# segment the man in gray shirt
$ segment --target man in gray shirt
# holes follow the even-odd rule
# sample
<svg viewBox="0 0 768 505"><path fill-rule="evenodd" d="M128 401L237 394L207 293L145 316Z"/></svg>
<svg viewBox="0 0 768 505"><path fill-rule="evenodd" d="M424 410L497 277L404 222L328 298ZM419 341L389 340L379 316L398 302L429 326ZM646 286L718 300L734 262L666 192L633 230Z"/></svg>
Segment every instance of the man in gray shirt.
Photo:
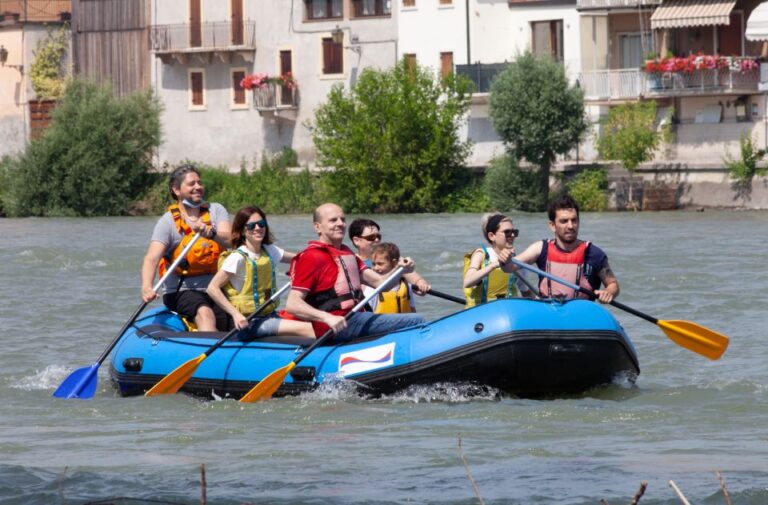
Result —
<svg viewBox="0 0 768 505"><path fill-rule="evenodd" d="M175 169L170 176L169 187L170 193L175 202L156 224L141 268L142 298L148 302L158 297L152 284L159 265L162 269L173 261L194 234L200 233L201 237L177 269L169 275L163 287L163 302L169 308L195 324L200 331L226 330L228 326L228 316L206 293L207 286L217 269L219 253L229 247L231 227L228 212L221 204L204 202L204 190L198 169L189 164L184 164Z"/></svg>

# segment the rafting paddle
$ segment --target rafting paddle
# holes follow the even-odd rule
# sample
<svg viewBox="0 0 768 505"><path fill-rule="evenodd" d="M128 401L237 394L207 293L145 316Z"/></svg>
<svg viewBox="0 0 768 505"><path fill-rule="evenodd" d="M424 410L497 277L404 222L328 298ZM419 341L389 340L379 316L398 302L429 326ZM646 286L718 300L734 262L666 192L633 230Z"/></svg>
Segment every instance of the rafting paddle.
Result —
<svg viewBox="0 0 768 505"><path fill-rule="evenodd" d="M319 338L295 359L287 365L276 370L262 380L242 397L239 401L245 403L249 403L269 399L277 390L282 384L290 371L317 347L334 335L333 329L329 329ZM345 315L345 319L349 319L353 313L357 312L366 305L383 290L390 286L399 277L403 270L403 267L399 267L373 291L355 306Z"/></svg>
<svg viewBox="0 0 768 505"><path fill-rule="evenodd" d="M449 294L434 290L430 288L427 293L436 297L440 298L457 303L462 305L466 304L466 300Z"/></svg>
<svg viewBox="0 0 768 505"><path fill-rule="evenodd" d="M728 337L724 335L692 322L681 320L660 320L613 300L609 304L659 326L666 335L674 342L680 346L713 360L719 359L728 347L729 341ZM597 298L596 294L592 291L572 283L513 258L509 258L511 262L520 267L536 273L589 296L593 299Z"/></svg>
<svg viewBox="0 0 768 505"><path fill-rule="evenodd" d="M150 302L142 302L95 363L87 367L80 368L72 372L61 384L52 395L53 397L71 399L71 398L88 399L93 397L96 390L98 379L97 373L100 366L118 342L124 333L135 321ZM189 242L155 285L152 289L156 292L161 288L169 276L186 256L200 237L198 232Z"/></svg>
<svg viewBox="0 0 768 505"><path fill-rule="evenodd" d="M229 332L199 356L184 363L163 378L153 387L144 394L148 397L163 394L172 394L177 392L191 377L202 362L231 337L242 330L235 328ZM287 283L256 309L254 313L248 316L249 321L254 317L261 313L264 309L281 296L290 287L290 283Z"/></svg>

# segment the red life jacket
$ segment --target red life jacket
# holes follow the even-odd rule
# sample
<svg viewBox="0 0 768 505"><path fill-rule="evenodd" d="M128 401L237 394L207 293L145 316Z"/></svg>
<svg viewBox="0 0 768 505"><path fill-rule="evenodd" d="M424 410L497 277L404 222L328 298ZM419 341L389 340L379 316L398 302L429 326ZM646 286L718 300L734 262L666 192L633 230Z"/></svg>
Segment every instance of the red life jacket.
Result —
<svg viewBox="0 0 768 505"><path fill-rule="evenodd" d="M348 247L342 245L340 250L328 244L316 241L311 241L305 250L297 254L291 261L291 275L300 257L308 251L315 249L325 251L334 263L337 269L337 276L333 287L323 291L308 294L305 301L314 308L337 315L346 315L363 297L361 286L360 274L356 256ZM318 321L312 323L315 333L318 337L327 331L329 327L323 323ZM281 310L281 316L287 319L297 319L293 314Z"/></svg>
<svg viewBox="0 0 768 505"><path fill-rule="evenodd" d="M215 274L218 268L218 258L222 251L221 246L214 240L200 237L176 269L176 273L181 277L209 274ZM194 234L182 215L178 204L167 207L172 216L177 230L182 237L181 241L171 253L162 258L159 264L159 276L163 276L167 268L178 256L192 238ZM206 225L212 224L207 204L203 204L200 208L200 217Z"/></svg>
<svg viewBox="0 0 768 505"><path fill-rule="evenodd" d="M587 289L592 290L587 278L583 274L586 252L591 242L580 242L576 248L571 251L564 251L556 246L555 240L551 239L546 242L547 251L546 272ZM542 296L549 297L562 297L566 299L583 298L590 299L587 295L570 288L548 278L544 277L540 281L539 289Z"/></svg>

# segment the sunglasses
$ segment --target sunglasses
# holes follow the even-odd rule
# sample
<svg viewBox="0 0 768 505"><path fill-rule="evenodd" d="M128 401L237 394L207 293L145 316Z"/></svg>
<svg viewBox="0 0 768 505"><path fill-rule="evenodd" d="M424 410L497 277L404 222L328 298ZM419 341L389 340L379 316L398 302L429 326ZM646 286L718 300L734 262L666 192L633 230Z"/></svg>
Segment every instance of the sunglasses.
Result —
<svg viewBox="0 0 768 505"><path fill-rule="evenodd" d="M267 226L267 222L265 219L261 219L261 220L253 222L249 222L245 224L245 228L249 231L254 231L257 226L260 228L266 228Z"/></svg>
<svg viewBox="0 0 768 505"><path fill-rule="evenodd" d="M367 241L372 242L382 239L382 235L379 233L376 233L368 235L358 237Z"/></svg>
<svg viewBox="0 0 768 505"><path fill-rule="evenodd" d="M509 239L510 238L519 236L519 229L513 228L512 229L504 230L503 232L505 236L505 238Z"/></svg>

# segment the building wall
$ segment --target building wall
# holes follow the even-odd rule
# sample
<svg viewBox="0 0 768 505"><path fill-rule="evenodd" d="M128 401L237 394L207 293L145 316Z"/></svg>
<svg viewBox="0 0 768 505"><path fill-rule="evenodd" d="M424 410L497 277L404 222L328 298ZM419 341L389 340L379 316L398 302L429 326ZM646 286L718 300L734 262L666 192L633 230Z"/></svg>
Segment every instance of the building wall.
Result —
<svg viewBox="0 0 768 505"><path fill-rule="evenodd" d="M24 149L26 136L26 106L28 94L25 87L27 81L17 69L6 66L0 68L0 140L0 156L15 153ZM24 60L22 52L24 45L24 35L21 29L0 30L0 43L9 53L7 65L18 65L23 64Z"/></svg>
<svg viewBox="0 0 768 505"><path fill-rule="evenodd" d="M416 54L417 62L421 65L426 65L438 72L441 67L440 52L452 52L454 64L464 64L469 63L467 59L467 13L465 0L454 0L450 5L441 5L438 0L415 0L415 7L402 7L402 0L392 3L398 6L399 10L398 28L399 48L399 55L408 54Z"/></svg>

